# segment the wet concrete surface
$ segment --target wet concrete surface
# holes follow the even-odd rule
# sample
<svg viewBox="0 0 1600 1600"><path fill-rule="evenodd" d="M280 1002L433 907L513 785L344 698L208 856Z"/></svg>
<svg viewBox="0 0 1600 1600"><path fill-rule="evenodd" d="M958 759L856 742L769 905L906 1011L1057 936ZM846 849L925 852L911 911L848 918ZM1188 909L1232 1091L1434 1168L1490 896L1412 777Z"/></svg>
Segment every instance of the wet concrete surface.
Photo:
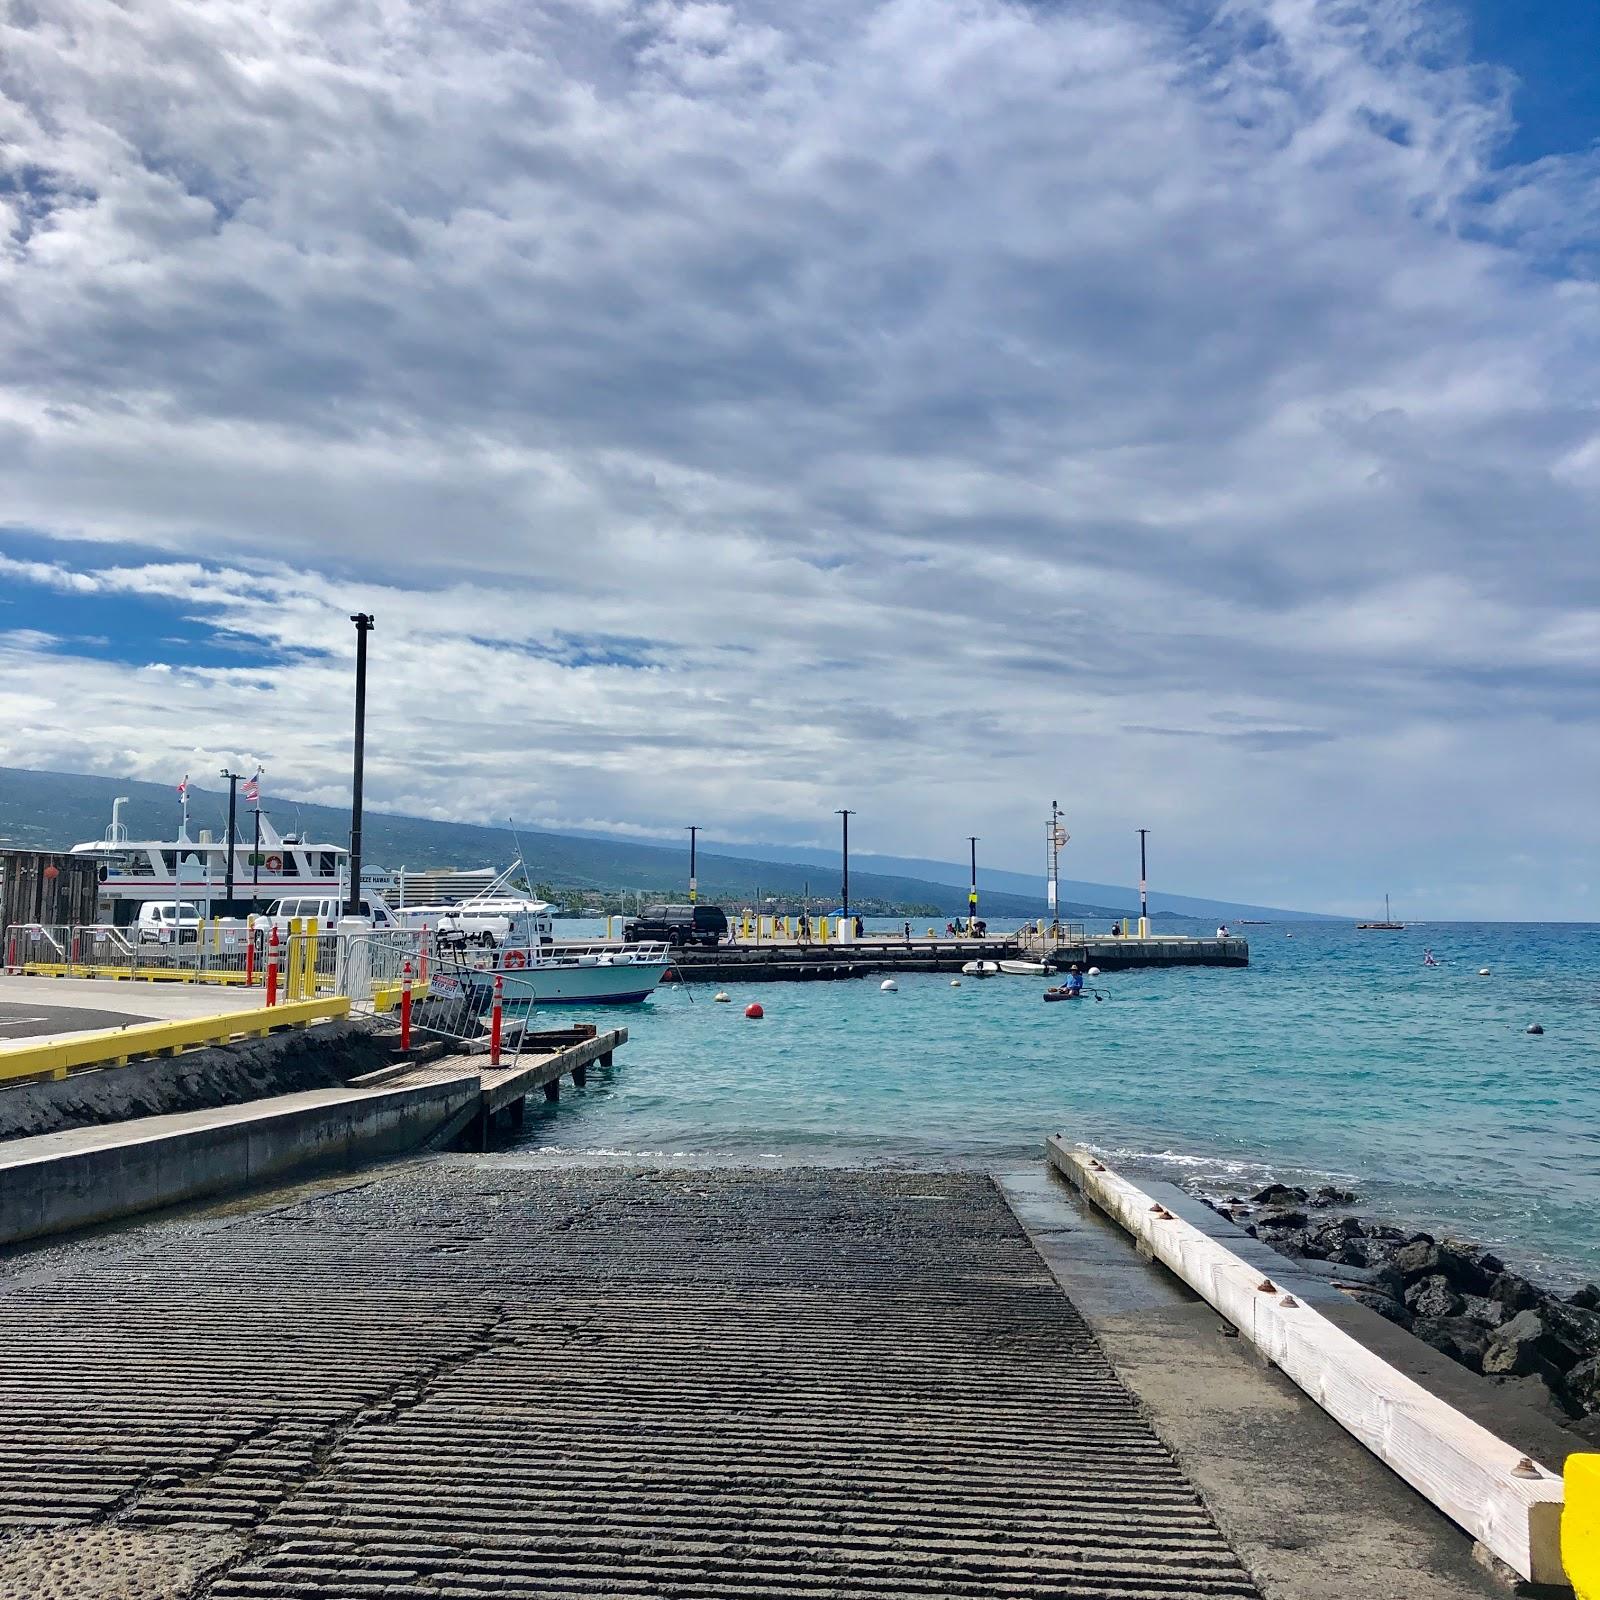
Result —
<svg viewBox="0 0 1600 1600"><path fill-rule="evenodd" d="M1204 1499L1232 1544L1272 1600L1504 1600L1510 1590L1475 1555L1471 1539L1386 1467L1282 1374L1264 1363L1195 1292L1163 1269L1141 1260L1124 1232L1043 1165L999 1176L1001 1187L1047 1265Z"/></svg>
<svg viewBox="0 0 1600 1600"><path fill-rule="evenodd" d="M420 1160L0 1260L0 1461L0 1596L120 1593L228 1600L629 1595L1241 1597L1263 1595L1197 1491L985 1175L958 1172L554 1170L445 1157Z"/></svg>

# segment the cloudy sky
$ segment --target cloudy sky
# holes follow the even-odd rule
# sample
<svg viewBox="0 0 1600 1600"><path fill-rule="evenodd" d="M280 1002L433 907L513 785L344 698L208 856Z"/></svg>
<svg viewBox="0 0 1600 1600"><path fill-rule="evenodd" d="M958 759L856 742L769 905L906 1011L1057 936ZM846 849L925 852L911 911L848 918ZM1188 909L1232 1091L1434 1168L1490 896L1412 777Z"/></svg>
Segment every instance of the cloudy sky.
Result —
<svg viewBox="0 0 1600 1600"><path fill-rule="evenodd" d="M368 799L425 815L501 819L800 843L828 841L846 804L861 848L958 858L971 832L994 865L1035 868L1049 800L1068 809L1072 876L1127 881L1143 824L1162 887L1335 910L1372 911L1388 889L1406 914L1600 918L1600 493L1597 14L1591 0L1552 0L1529 36L1486 1L822 0L725 4L642 0L7 0L0 25L0 763L160 778L261 761L280 792L338 802L348 791L351 611L375 611Z"/></svg>

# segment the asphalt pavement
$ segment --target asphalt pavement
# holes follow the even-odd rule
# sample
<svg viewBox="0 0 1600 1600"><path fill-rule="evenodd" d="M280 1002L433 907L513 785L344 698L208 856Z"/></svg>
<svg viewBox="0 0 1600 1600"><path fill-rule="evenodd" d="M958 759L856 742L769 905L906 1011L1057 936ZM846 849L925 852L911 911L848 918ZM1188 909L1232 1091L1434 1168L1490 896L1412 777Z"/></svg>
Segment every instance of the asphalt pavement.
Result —
<svg viewBox="0 0 1600 1600"><path fill-rule="evenodd" d="M65 1032L120 1027L147 1019L129 1013L56 1004L48 1005L33 1001L11 1002L0 1001L0 1040L23 1040Z"/></svg>

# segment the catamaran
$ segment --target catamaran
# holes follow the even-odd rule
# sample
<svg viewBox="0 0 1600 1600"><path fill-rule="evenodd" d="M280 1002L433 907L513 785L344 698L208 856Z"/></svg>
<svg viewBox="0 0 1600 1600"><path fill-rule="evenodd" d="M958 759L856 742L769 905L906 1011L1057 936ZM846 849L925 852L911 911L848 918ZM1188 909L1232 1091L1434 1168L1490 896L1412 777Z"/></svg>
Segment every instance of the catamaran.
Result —
<svg viewBox="0 0 1600 1600"><path fill-rule="evenodd" d="M1406 923L1393 921L1390 909L1389 897L1386 893L1384 919L1379 921L1356 923L1357 929L1392 931L1403 931L1406 927Z"/></svg>

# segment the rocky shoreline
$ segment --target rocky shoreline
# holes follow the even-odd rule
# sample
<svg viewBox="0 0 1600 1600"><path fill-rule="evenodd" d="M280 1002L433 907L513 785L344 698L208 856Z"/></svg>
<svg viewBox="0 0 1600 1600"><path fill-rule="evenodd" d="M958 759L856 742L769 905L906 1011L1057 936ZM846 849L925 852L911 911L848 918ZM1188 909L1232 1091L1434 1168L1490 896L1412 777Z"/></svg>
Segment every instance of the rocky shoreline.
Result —
<svg viewBox="0 0 1600 1600"><path fill-rule="evenodd" d="M1347 1211L1359 1197L1328 1185L1315 1190L1274 1183L1248 1197L1207 1198L1208 1205L1284 1255L1297 1261L1326 1263L1336 1285L1354 1299L1588 1439L1600 1444L1600 1286L1589 1284L1565 1296L1512 1271L1498 1255L1481 1245L1406 1229Z"/></svg>

